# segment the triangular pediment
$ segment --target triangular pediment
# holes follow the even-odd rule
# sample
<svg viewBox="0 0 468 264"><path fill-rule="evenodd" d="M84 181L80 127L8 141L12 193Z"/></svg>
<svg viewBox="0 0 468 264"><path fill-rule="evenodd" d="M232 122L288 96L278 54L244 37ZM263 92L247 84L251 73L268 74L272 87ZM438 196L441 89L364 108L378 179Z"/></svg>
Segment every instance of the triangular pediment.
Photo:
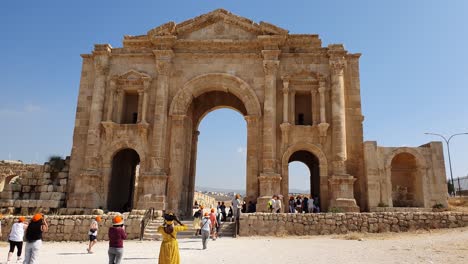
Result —
<svg viewBox="0 0 468 264"><path fill-rule="evenodd" d="M167 23L153 29L148 32L148 37L152 38L164 36L177 36L178 39L192 39L196 40L211 39L240 39L238 40L254 39L260 35L284 35L289 34L287 30L281 28L265 22L256 23L253 21L233 14L223 9L218 9L211 12L177 24L173 22Z"/></svg>

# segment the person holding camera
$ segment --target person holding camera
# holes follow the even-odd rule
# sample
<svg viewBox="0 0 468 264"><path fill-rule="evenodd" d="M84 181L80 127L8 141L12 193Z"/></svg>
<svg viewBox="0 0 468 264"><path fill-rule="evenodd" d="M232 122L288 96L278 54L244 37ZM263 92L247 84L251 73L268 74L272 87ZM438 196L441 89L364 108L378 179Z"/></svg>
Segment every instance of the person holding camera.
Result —
<svg viewBox="0 0 468 264"><path fill-rule="evenodd" d="M26 237L25 258L23 264L33 264L38 263L39 250L42 244L42 236L43 232L48 232L48 224L43 214L37 213L32 218L26 230Z"/></svg>
<svg viewBox="0 0 468 264"><path fill-rule="evenodd" d="M124 221L121 216L118 215L113 218L113 226L109 228L108 234L109 240L109 247L108 252L109 260L109 264L120 264L123 256L123 242L127 237L125 230Z"/></svg>
<svg viewBox="0 0 468 264"><path fill-rule="evenodd" d="M160 247L159 260L159 264L180 264L180 257L178 245L178 242L176 238L178 232L183 231L188 229L184 224L180 222L176 216L172 213L164 214L164 224L158 228L158 232L162 235L163 239ZM174 221L180 225L175 227Z"/></svg>

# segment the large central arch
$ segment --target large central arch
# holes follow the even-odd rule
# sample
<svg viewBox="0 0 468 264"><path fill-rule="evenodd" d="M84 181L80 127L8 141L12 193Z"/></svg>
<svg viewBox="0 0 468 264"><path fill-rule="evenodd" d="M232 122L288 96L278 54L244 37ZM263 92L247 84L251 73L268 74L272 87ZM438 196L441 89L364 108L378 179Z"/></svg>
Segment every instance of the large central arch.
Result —
<svg viewBox="0 0 468 264"><path fill-rule="evenodd" d="M247 199L255 201L258 196L258 181L257 176L259 172L258 156L260 128L261 106L255 93L245 81L233 75L222 73L211 73L198 76L188 81L175 95L170 105L169 114L171 118L171 137L169 173L167 190L168 208L186 215L191 214L188 209L192 206L190 197L193 193L193 182L196 158L196 149L198 138L198 125L203 116L209 112L221 107L231 108L243 114L247 122L247 152L246 181Z"/></svg>

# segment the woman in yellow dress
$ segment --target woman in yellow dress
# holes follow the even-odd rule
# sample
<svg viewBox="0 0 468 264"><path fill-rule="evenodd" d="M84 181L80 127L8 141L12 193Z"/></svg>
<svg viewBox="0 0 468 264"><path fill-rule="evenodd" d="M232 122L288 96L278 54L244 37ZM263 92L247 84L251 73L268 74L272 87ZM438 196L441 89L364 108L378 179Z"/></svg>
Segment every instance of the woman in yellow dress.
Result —
<svg viewBox="0 0 468 264"><path fill-rule="evenodd" d="M180 258L178 244L176 237L178 232L183 231L188 228L180 222L174 214L170 213L164 215L165 222L164 225L158 228L158 232L162 234L163 240L161 244L159 258L159 264L180 264ZM174 221L175 221L181 226L174 226Z"/></svg>

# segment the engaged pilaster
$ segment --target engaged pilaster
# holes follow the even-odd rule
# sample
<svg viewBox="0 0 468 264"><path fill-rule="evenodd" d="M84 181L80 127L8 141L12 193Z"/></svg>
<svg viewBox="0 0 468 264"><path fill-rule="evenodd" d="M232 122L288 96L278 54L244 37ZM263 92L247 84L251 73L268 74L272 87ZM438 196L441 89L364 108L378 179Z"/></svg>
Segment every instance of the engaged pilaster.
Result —
<svg viewBox="0 0 468 264"><path fill-rule="evenodd" d="M166 175L167 173L165 169L166 153L166 138L167 122L168 108L169 80L172 68L172 61L174 54L171 48L175 37L173 38L163 38L170 43L162 47L165 49L152 50L155 57L156 68L158 75L157 80L156 99L153 129L153 143L154 155L152 159L152 167L157 174Z"/></svg>
<svg viewBox="0 0 468 264"><path fill-rule="evenodd" d="M94 59L95 77L92 98L91 104L89 124L87 138L87 145L85 163L85 168L88 170L97 170L99 166L97 157L98 155L100 128L100 124L102 120L105 90L106 82L109 70L109 57L111 50L111 46L107 44L102 45L95 45L95 49L93 52Z"/></svg>

